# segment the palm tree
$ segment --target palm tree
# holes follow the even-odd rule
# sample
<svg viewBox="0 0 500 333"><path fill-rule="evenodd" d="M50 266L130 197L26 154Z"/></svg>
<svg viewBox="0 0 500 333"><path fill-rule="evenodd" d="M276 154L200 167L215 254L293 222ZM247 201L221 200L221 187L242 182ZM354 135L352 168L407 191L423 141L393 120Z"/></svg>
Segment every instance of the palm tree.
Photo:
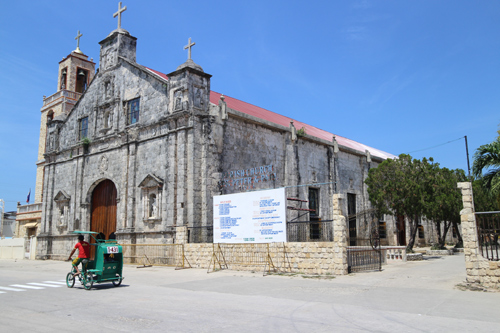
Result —
<svg viewBox="0 0 500 333"><path fill-rule="evenodd" d="M496 196L500 195L500 138L497 138L497 140L479 147L474 154L473 171L474 176L478 179L481 178L485 187L492 192Z"/></svg>

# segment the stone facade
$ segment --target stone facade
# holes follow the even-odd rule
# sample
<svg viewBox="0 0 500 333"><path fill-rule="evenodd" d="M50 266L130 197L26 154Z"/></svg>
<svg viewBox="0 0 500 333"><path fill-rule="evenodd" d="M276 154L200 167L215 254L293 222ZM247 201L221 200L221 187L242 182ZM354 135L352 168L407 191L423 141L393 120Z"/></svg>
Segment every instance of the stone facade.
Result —
<svg viewBox="0 0 500 333"><path fill-rule="evenodd" d="M500 288L500 261L490 261L484 258L480 251L478 237L478 233L474 209L473 199L472 184L468 182L457 183L462 192L463 205L464 209L460 212L463 236L466 271L467 275L467 282L472 283L477 283L489 288Z"/></svg>
<svg viewBox="0 0 500 333"><path fill-rule="evenodd" d="M44 145L42 226L38 244L39 257L50 257L64 253L74 245L74 239L68 235L74 230L92 230L93 198L94 190L104 181L111 181L116 190L116 237L121 242L130 244L163 243L170 244L189 241L185 228L212 226L212 197L216 195L271 188L287 187L287 196L307 200L312 190L317 192L318 203L315 220L333 220L337 242L346 242L346 220L338 217L339 210L347 216L347 200L342 200L340 205L331 205L335 194L355 196L356 211L361 212L370 208L365 182L369 168L375 167L390 155L347 139L339 144L331 133L327 139L314 134L298 133L293 122L285 126L244 111L247 106L237 107L243 102L211 92L210 75L190 59L167 76L136 63L136 38L122 29L114 31L101 42L100 68L82 96L69 112L64 112L47 123L46 137L39 144ZM347 271L347 263L338 258L342 247L331 245L317 245L321 250L326 246L334 249L331 260L335 260L339 271ZM288 220L307 221L311 215L289 210ZM361 218L357 220L358 237L367 237L367 220ZM388 233L392 232L393 220L387 216Z"/></svg>

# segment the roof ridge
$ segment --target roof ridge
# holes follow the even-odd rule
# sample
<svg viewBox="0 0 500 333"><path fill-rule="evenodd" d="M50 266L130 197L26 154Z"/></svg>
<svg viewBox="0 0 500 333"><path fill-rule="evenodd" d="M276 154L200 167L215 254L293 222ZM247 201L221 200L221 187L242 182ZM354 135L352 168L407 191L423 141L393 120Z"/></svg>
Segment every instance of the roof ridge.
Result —
<svg viewBox="0 0 500 333"><path fill-rule="evenodd" d="M397 156L384 151L343 136L335 134L310 124L304 122L264 108L248 102L229 96L225 95L214 90L210 90L210 95L209 99L212 100L212 92L214 95L214 105L215 99L219 99L223 95L229 99L226 103L231 100L237 104L242 104L238 109L238 105L228 106L232 109L278 125L285 126L286 128L285 120L295 122L306 128L306 134L308 134L319 139L329 141L333 141L333 136L335 136L339 144L363 153L367 150L371 152L374 155L383 158L391 158ZM141 66L143 67L164 80L168 80L168 75L145 66ZM308 129L310 133L307 133Z"/></svg>

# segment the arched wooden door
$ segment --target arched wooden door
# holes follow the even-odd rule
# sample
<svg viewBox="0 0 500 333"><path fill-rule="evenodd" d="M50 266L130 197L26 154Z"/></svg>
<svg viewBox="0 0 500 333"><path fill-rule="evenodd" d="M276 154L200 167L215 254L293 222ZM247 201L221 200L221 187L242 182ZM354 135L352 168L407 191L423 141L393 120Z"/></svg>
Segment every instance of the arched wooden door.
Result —
<svg viewBox="0 0 500 333"><path fill-rule="evenodd" d="M117 191L114 183L110 180L104 180L96 186L92 194L91 217L90 229L95 232L102 233L105 239L109 239L110 235L116 232L116 221L117 199Z"/></svg>

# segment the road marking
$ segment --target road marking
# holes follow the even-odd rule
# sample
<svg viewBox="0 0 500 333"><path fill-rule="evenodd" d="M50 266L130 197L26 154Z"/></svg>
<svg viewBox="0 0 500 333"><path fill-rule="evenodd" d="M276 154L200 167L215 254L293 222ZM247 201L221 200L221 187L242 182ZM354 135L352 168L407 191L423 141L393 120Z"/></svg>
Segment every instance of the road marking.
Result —
<svg viewBox="0 0 500 333"><path fill-rule="evenodd" d="M64 282L56 281L42 281L45 283L55 284L62 285L66 285L66 284L65 280Z"/></svg>
<svg viewBox="0 0 500 333"><path fill-rule="evenodd" d="M26 285L14 284L15 285L11 285L9 286L21 288L34 289L46 289L42 287L38 287Z"/></svg>
<svg viewBox="0 0 500 333"><path fill-rule="evenodd" d="M20 289L5 287L0 287L1 290L14 291L25 291L24 289Z"/></svg>
<svg viewBox="0 0 500 333"><path fill-rule="evenodd" d="M58 288L62 286L58 285L49 284L39 283L28 283L26 284L32 285L44 287L47 287Z"/></svg>
<svg viewBox="0 0 500 333"><path fill-rule="evenodd" d="M5 293L7 292L0 291L0 293Z"/></svg>

